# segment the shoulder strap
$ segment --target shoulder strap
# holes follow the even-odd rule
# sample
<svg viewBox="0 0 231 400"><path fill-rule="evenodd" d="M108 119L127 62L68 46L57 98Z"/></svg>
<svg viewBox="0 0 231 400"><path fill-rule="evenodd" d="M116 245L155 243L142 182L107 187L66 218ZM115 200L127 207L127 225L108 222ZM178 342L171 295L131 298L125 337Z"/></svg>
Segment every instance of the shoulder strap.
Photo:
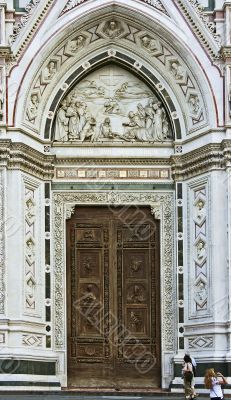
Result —
<svg viewBox="0 0 231 400"><path fill-rule="evenodd" d="M216 397L219 397L216 392L215 392L213 388L212 387L212 391L215 393Z"/></svg>

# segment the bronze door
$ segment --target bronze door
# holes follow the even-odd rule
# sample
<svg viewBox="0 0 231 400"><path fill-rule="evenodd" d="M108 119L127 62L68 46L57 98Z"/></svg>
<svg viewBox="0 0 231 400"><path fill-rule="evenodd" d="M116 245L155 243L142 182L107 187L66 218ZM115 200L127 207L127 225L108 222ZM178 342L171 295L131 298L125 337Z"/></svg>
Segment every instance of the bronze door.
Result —
<svg viewBox="0 0 231 400"><path fill-rule="evenodd" d="M160 387L161 354L160 341L160 288L159 255L159 222L154 220L148 207L89 207L77 207L75 213L67 223L67 280L68 344L68 385L78 387L134 387L138 388L153 387Z"/></svg>

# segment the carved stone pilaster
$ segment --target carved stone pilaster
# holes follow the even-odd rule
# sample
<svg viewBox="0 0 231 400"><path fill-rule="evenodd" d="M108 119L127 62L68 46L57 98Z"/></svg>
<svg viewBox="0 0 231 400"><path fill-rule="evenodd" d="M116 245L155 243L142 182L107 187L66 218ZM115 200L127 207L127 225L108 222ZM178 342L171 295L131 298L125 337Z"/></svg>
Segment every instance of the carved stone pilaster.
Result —
<svg viewBox="0 0 231 400"><path fill-rule="evenodd" d="M175 306L174 293L175 289L174 272L174 237L173 233L174 217L174 198L172 193L144 192L103 192L57 192L53 194L53 211L54 253L54 258L55 262L54 269L54 302L55 306L54 319L54 328L55 334L54 341L56 349L66 349L65 324L65 256L64 258L66 244L65 231L65 223L66 217L70 217L74 207L80 205L149 205L153 211L156 218L160 217L161 230L161 260L162 282L161 293L163 298L161 311L162 321L162 351L170 352L175 350L175 327L174 312Z"/></svg>
<svg viewBox="0 0 231 400"><path fill-rule="evenodd" d="M0 314L4 314L5 310L5 186L4 171L0 169Z"/></svg>
<svg viewBox="0 0 231 400"><path fill-rule="evenodd" d="M190 220L188 236L188 262L190 274L190 283L188 286L190 292L189 295L190 302L189 303L189 317L194 318L196 317L209 316L209 283L208 279L209 275L209 268L210 264L209 259L208 245L209 241L207 236L209 231L208 225L209 193L209 177L201 178L194 181L188 185L188 222Z"/></svg>
<svg viewBox="0 0 231 400"><path fill-rule="evenodd" d="M0 66L0 123L3 122L5 111L4 112L5 104L5 97L6 93L5 88L5 68L4 66Z"/></svg>
<svg viewBox="0 0 231 400"><path fill-rule="evenodd" d="M39 307L38 302L37 296L38 288L37 290L38 282L38 255L39 251L38 222L39 215L38 204L38 192L39 183L25 176L23 177L24 193L24 232L25 254L25 262L24 285L24 310L27 315L36 315Z"/></svg>

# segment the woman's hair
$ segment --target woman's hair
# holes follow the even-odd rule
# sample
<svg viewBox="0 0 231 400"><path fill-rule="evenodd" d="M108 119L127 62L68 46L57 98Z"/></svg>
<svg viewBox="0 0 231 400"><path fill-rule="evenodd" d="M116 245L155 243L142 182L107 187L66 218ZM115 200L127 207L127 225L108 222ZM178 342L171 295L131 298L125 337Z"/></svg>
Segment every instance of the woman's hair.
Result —
<svg viewBox="0 0 231 400"><path fill-rule="evenodd" d="M204 381L205 386L207 389L211 389L212 387L212 378L216 377L216 374L213 368L209 368L211 369L207 369L205 374Z"/></svg>
<svg viewBox="0 0 231 400"><path fill-rule="evenodd" d="M187 363L192 363L191 359L189 355L185 354L184 358L184 362Z"/></svg>

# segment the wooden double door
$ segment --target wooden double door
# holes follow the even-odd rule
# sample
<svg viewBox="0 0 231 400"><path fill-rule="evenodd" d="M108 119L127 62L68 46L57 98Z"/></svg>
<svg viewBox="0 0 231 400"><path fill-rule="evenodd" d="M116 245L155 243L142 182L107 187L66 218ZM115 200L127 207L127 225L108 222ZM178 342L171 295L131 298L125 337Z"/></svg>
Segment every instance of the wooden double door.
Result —
<svg viewBox="0 0 231 400"><path fill-rule="evenodd" d="M154 220L148 207L121 206L117 207L84 206L77 207L71 219L67 221L67 308L68 322L67 326L68 352L68 387L75 387L135 388L160 387L161 357L160 324L160 286L159 245L159 222Z"/></svg>

